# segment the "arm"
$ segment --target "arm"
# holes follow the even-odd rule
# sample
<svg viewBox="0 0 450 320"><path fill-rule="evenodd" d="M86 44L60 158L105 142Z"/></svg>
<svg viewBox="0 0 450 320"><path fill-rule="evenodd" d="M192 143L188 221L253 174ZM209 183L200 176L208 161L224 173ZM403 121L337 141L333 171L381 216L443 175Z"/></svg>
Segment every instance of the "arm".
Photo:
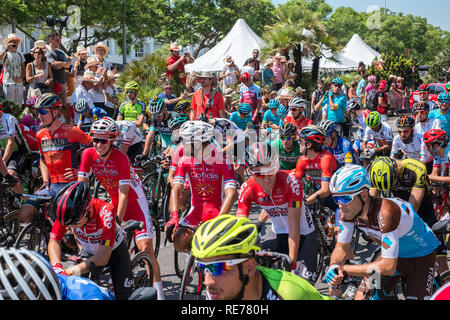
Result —
<svg viewBox="0 0 450 320"><path fill-rule="evenodd" d="M41 157L40 162L40 167L41 175L43 182L44 186L47 182L49 185L50 181L50 177L48 169L45 163Z"/></svg>
<svg viewBox="0 0 450 320"><path fill-rule="evenodd" d="M179 59L175 62L174 63L167 66L167 71L168 69L171 73L172 72L177 69L180 64L184 61L185 57L182 55L180 55Z"/></svg>
<svg viewBox="0 0 450 320"><path fill-rule="evenodd" d="M135 121L133 121L137 127L141 127L143 125L145 118L145 114L141 114L137 117L139 118Z"/></svg>
<svg viewBox="0 0 450 320"><path fill-rule="evenodd" d="M61 258L61 251L62 253L61 246L61 241L58 241L52 238L49 240L48 247L48 252L50 263L52 266L58 264L58 263L61 264L62 263Z"/></svg>
<svg viewBox="0 0 450 320"><path fill-rule="evenodd" d="M108 262L110 258L112 251L112 247L108 247L103 245L100 245L97 250L96 254L84 261L79 264L72 266L65 270L70 274L81 274L89 272L89 264L91 261L94 262L95 266L105 266Z"/></svg>
<svg viewBox="0 0 450 320"><path fill-rule="evenodd" d="M289 256L295 264L298 259L297 255L300 242L300 225L301 211L301 207L296 208L288 208L288 212L289 234L288 240L289 252Z"/></svg>
<svg viewBox="0 0 450 320"><path fill-rule="evenodd" d="M14 150L15 139L15 135L8 137L7 142L3 156L3 160L6 164L8 162Z"/></svg>
<svg viewBox="0 0 450 320"><path fill-rule="evenodd" d="M236 188L235 188L229 187L231 188L226 188L224 191L225 195L225 199L223 200L221 208L219 214L220 215L229 213L236 200L237 195Z"/></svg>
<svg viewBox="0 0 450 320"><path fill-rule="evenodd" d="M450 185L450 176L439 176L439 167L433 167L432 173L429 176L428 174L429 179L433 182L438 182L449 183Z"/></svg>
<svg viewBox="0 0 450 320"><path fill-rule="evenodd" d="M125 213L127 208L128 198L129 189L129 185L119 185L119 197L117 211L117 215L121 222L122 221L123 221Z"/></svg>
<svg viewBox="0 0 450 320"><path fill-rule="evenodd" d="M421 188L415 188L413 187L410 194L409 201L413 206L415 211L418 212L419 209L422 202L423 198L425 194L425 189Z"/></svg>
<svg viewBox="0 0 450 320"><path fill-rule="evenodd" d="M156 132L152 130L150 130L147 135L145 141L144 149L142 154L146 155L147 156L149 154L155 135Z"/></svg>

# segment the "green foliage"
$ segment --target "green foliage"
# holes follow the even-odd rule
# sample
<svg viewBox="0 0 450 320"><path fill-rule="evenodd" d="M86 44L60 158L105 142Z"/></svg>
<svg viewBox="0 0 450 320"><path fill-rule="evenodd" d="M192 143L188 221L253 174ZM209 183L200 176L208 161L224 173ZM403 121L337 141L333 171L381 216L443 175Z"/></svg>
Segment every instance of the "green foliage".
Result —
<svg viewBox="0 0 450 320"><path fill-rule="evenodd" d="M450 77L450 48L447 48L438 54L426 75L424 79L424 83L441 82L449 81Z"/></svg>

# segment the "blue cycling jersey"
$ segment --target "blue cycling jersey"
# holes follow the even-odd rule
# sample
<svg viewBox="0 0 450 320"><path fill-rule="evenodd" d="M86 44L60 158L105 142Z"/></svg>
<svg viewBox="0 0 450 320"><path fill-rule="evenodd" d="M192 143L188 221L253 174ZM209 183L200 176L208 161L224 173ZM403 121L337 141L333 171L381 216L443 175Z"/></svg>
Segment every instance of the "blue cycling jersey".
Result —
<svg viewBox="0 0 450 320"><path fill-rule="evenodd" d="M63 300L115 300L114 296L108 289L99 286L95 283L89 279L77 276L69 276L58 274L57 275L61 285L61 296Z"/></svg>
<svg viewBox="0 0 450 320"><path fill-rule="evenodd" d="M272 115L274 114L270 111L272 110L267 110L264 115L263 118L263 122L269 122L269 121L278 126L281 126L283 123L281 119L281 118L276 115Z"/></svg>
<svg viewBox="0 0 450 320"><path fill-rule="evenodd" d="M349 163L358 164L357 158L354 151L353 147L351 143L348 139L339 136L338 141L336 147L333 149L324 147L325 149L329 151L335 156L337 164L337 168L339 168Z"/></svg>
<svg viewBox="0 0 450 320"><path fill-rule="evenodd" d="M450 112L448 111L444 114L441 113L440 109L433 109L435 110L431 110L428 116L428 118L433 119L439 119L441 122L441 128L448 134L446 135L450 135Z"/></svg>

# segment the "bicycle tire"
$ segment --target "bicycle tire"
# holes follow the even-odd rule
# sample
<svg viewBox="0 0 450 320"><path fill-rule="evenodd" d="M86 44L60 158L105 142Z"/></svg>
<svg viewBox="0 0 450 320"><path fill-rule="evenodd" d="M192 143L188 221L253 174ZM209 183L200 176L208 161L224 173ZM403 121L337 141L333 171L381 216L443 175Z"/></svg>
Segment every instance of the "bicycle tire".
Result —
<svg viewBox="0 0 450 320"><path fill-rule="evenodd" d="M148 155L149 158L152 158L157 155L161 154L162 150L162 140L161 135L159 131L156 131L155 134L153 142Z"/></svg>
<svg viewBox="0 0 450 320"><path fill-rule="evenodd" d="M94 188L93 197L96 198L100 199L106 202L111 202L111 199L107 191L106 191L98 180L96 180L94 184Z"/></svg>
<svg viewBox="0 0 450 320"><path fill-rule="evenodd" d="M201 300L201 295L204 287L203 282L203 278L200 271L195 267L194 262L194 257L191 252L188 263L184 271L183 276L181 283L179 298L181 300Z"/></svg>
<svg viewBox="0 0 450 320"><path fill-rule="evenodd" d="M14 248L19 248L24 247L28 249L39 253L43 256L48 259L48 244L50 237L48 232L45 228L41 229L41 228L35 220L24 227L20 232L14 244ZM28 242L25 238L28 234L29 236ZM26 241L24 246L23 241Z"/></svg>
<svg viewBox="0 0 450 320"><path fill-rule="evenodd" d="M177 252L174 248L174 266L176 275L181 279L182 279L184 273L185 267L188 262L189 256L187 253L183 252Z"/></svg>
<svg viewBox="0 0 450 320"><path fill-rule="evenodd" d="M142 287L149 287L153 286L153 279L154 275L153 268L150 257L146 252L141 251L136 254L131 261L131 268L133 273L134 279L135 289Z"/></svg>
<svg viewBox="0 0 450 320"><path fill-rule="evenodd" d="M20 229L20 219L18 215L18 210L13 210L0 219L0 247L9 247L14 246L15 241L19 233Z"/></svg>
<svg viewBox="0 0 450 320"><path fill-rule="evenodd" d="M160 229L158 220L153 217L150 219L152 220L153 234L153 239L154 253L155 257L158 257L159 249L160 251L161 235L161 231Z"/></svg>
<svg viewBox="0 0 450 320"><path fill-rule="evenodd" d="M166 183L162 177L159 182L160 183L158 189L160 190L155 190L154 194L156 196L153 201L157 201L157 212L152 212L152 207L153 203L149 200L153 198L152 191L154 187L154 183L157 182L158 177L158 173L153 172L146 175L142 180L142 184L145 196L146 197L149 209L152 214L150 215L157 217L159 221L163 211L159 209L162 208L163 197L164 195L163 193L165 189L165 185Z"/></svg>

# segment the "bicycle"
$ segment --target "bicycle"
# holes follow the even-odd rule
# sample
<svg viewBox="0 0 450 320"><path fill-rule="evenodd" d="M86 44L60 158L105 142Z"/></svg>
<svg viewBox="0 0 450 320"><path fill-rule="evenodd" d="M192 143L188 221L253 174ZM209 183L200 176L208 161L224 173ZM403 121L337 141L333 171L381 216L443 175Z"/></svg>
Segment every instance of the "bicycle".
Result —
<svg viewBox="0 0 450 320"><path fill-rule="evenodd" d="M434 191L432 194L432 200L434 209L437 216L438 221L443 217L444 217L446 213L450 213L450 198L449 200L450 185L442 182L434 182L429 185Z"/></svg>
<svg viewBox="0 0 450 320"><path fill-rule="evenodd" d="M20 227L20 221L17 208L18 206L18 202L21 199L14 192L10 190L8 184L3 181L0 185L0 246L5 247L9 247L13 246L16 238L19 233Z"/></svg>

